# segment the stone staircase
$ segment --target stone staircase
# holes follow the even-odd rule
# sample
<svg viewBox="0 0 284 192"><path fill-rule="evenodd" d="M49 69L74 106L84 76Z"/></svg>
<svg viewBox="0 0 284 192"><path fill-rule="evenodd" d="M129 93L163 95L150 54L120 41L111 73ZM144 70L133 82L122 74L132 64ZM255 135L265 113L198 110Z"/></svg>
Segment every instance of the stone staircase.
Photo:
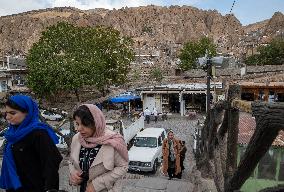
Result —
<svg viewBox="0 0 284 192"><path fill-rule="evenodd" d="M144 177L146 178L138 179L133 179L121 180L121 191L126 192L193 192L194 190L194 185L191 183L185 180L176 179L170 180L164 177L165 178L157 177L154 178L150 177Z"/></svg>

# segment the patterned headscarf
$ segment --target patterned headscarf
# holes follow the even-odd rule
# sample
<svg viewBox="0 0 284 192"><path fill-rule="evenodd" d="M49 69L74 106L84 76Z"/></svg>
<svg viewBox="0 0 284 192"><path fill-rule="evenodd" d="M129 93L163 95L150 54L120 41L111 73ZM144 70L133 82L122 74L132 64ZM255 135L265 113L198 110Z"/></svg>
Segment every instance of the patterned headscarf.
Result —
<svg viewBox="0 0 284 192"><path fill-rule="evenodd" d="M110 145L116 149L123 158L127 161L128 161L128 152L126 144L123 137L118 133L113 132L113 131L106 129L106 121L104 116L102 112L96 105L90 104L85 104L83 105L87 106L92 115L94 119L95 125L95 132L93 136L92 137L84 138L79 133L79 140L81 145L87 148L94 148L97 144L104 145Z"/></svg>

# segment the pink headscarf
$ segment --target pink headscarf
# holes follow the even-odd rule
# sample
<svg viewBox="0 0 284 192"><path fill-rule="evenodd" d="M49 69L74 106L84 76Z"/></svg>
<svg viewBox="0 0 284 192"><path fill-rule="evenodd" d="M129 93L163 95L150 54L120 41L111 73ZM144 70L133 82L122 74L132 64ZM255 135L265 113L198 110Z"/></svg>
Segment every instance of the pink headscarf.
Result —
<svg viewBox="0 0 284 192"><path fill-rule="evenodd" d="M81 145L87 148L92 148L99 144L102 145L110 145L115 148L114 149L118 151L121 156L127 161L128 161L128 153L126 144L123 137L118 133L116 133L110 130L106 129L106 123L105 118L102 112L96 105L90 104L85 104L83 105L87 106L91 113L94 119L95 123L96 130L93 136L88 138L83 138L80 133L79 136L79 140Z"/></svg>

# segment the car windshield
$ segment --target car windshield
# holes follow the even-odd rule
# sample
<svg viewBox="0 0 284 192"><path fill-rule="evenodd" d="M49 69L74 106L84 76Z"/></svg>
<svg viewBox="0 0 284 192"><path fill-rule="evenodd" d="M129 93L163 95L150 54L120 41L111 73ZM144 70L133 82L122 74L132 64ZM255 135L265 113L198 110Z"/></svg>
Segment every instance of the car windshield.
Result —
<svg viewBox="0 0 284 192"><path fill-rule="evenodd" d="M136 137L134 144L134 146L139 147L157 147L157 138L153 137Z"/></svg>

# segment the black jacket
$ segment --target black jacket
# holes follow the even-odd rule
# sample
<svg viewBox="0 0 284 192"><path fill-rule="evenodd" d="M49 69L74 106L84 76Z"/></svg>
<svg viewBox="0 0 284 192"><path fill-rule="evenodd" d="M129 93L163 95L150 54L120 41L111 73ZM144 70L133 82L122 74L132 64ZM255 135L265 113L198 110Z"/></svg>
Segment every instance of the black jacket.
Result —
<svg viewBox="0 0 284 192"><path fill-rule="evenodd" d="M33 192L43 192L52 189L59 189L59 172L58 174L59 167L62 157L56 146L51 139L46 131L38 129L33 131L26 136L21 140L13 145L12 148L14 158L18 175L22 184L22 188L16 191Z"/></svg>

